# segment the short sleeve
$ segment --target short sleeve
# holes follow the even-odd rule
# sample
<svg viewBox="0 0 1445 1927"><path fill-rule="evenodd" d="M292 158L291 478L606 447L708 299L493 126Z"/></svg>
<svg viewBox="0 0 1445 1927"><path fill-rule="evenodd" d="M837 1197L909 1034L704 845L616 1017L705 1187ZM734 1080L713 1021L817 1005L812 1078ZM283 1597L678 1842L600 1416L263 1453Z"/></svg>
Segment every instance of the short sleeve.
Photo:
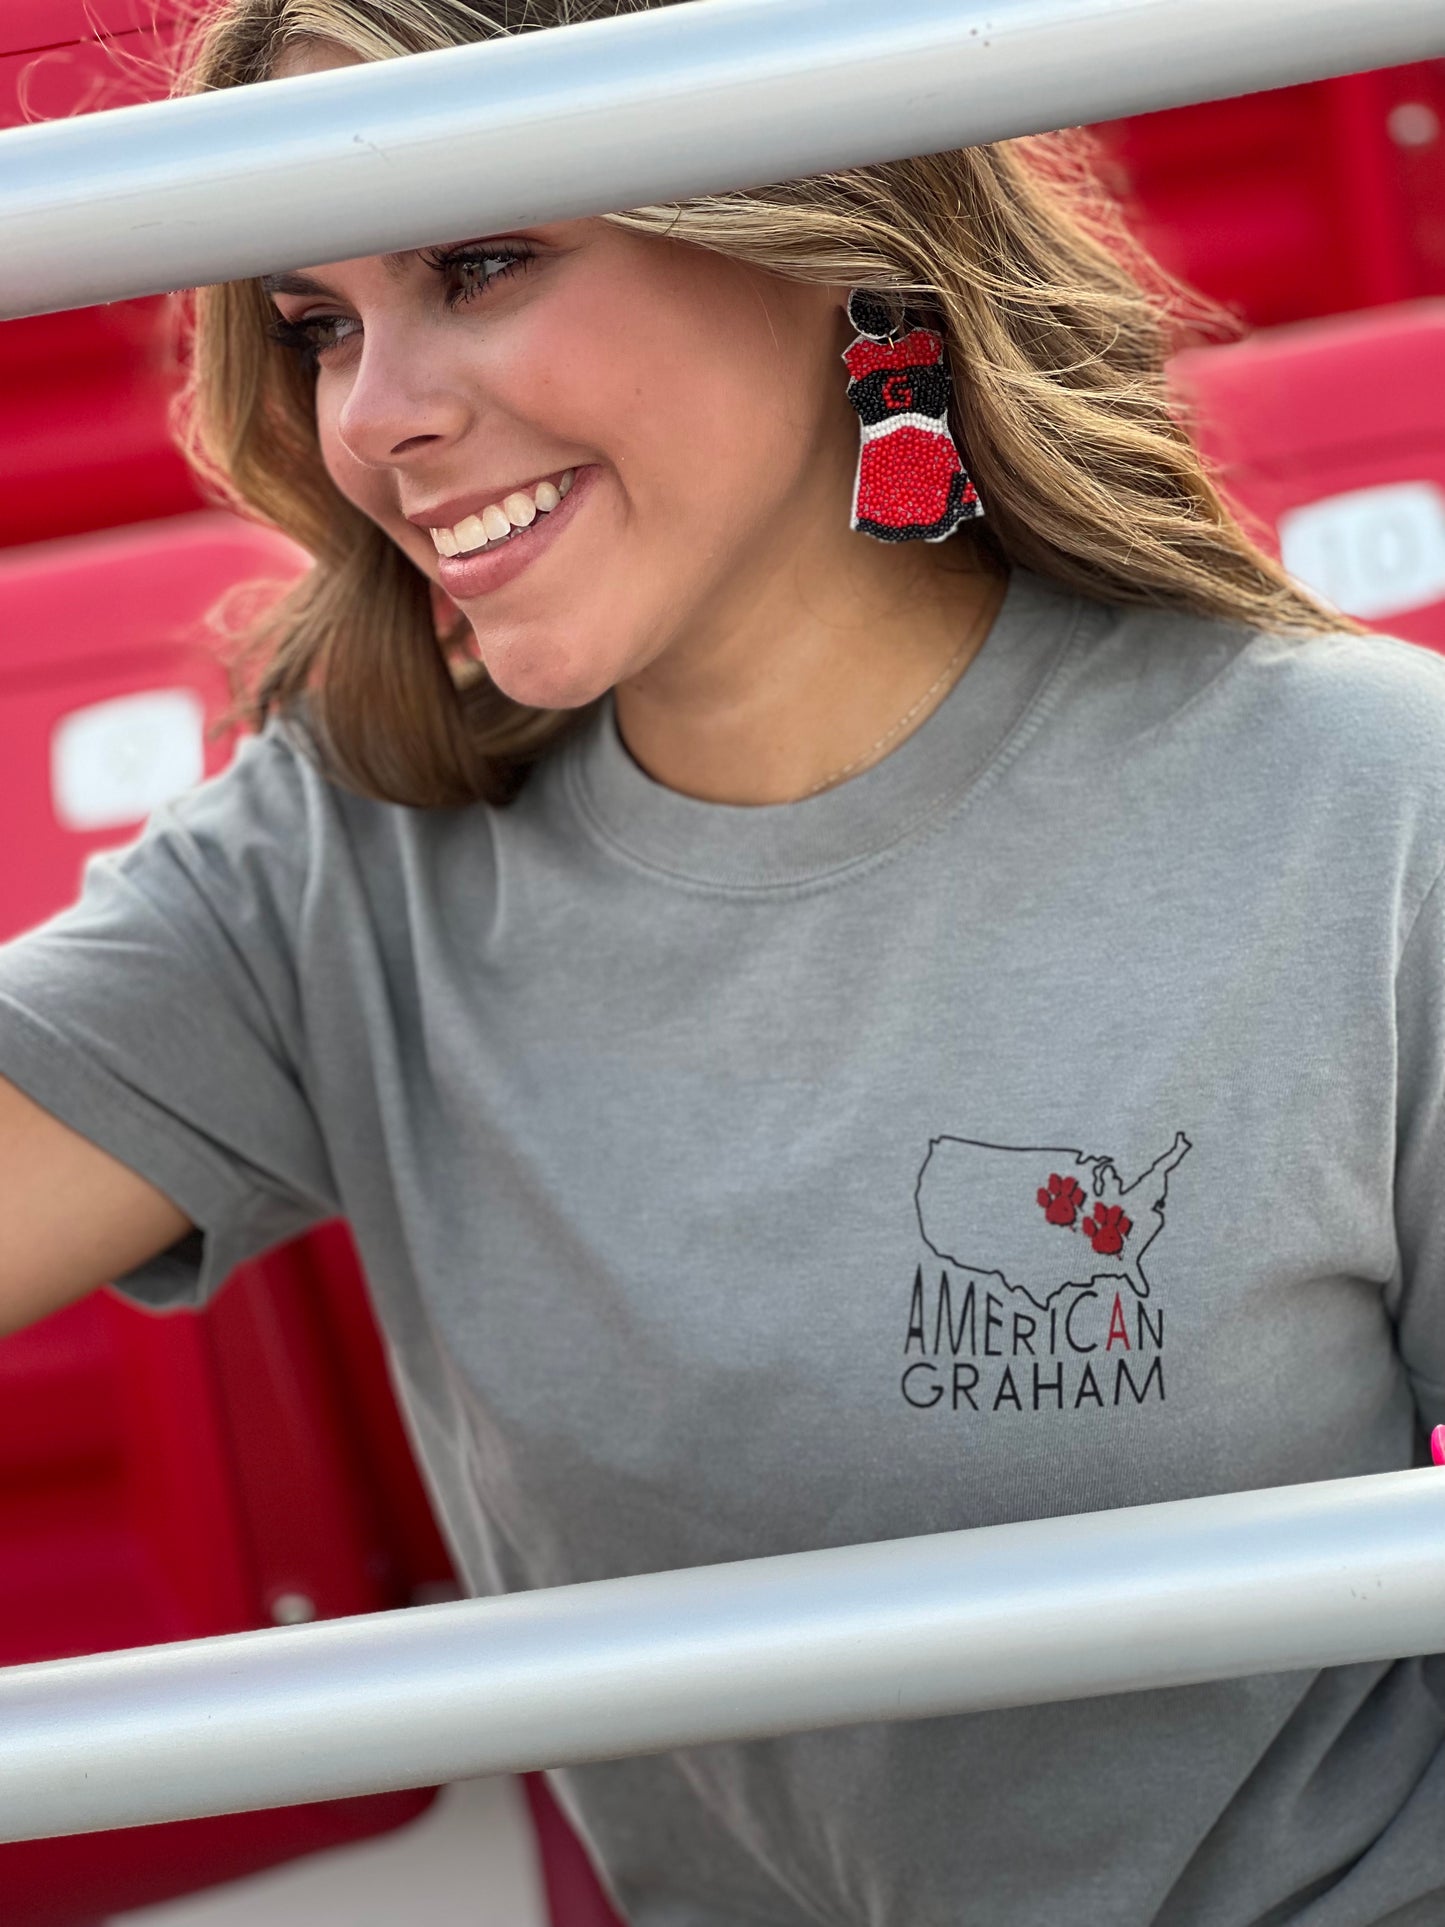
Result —
<svg viewBox="0 0 1445 1927"><path fill-rule="evenodd" d="M307 1096L295 964L295 936L307 864L307 795L294 750L273 718L262 735L245 738L228 768L155 812L133 844L88 858L75 904L0 948L0 1071L48 1111L158 1187L198 1228L163 1253L112 1283L133 1302L156 1308L204 1306L236 1265L340 1211L322 1133Z"/></svg>
<svg viewBox="0 0 1445 1927"><path fill-rule="evenodd" d="M1445 1420L1445 879L1439 877L1417 913L1401 955L1396 984L1398 1094L1395 1213L1402 1266L1393 1310L1400 1349L1426 1430Z"/></svg>

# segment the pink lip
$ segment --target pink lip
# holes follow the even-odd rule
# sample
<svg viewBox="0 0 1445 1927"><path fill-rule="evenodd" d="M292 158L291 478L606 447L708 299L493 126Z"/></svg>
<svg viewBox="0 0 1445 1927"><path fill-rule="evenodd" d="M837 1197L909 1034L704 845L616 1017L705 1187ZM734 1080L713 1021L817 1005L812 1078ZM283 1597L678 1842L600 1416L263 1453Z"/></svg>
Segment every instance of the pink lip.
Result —
<svg viewBox="0 0 1445 1927"><path fill-rule="evenodd" d="M573 485L554 511L539 514L530 525L517 531L501 545L462 557L437 556L441 586L454 601L461 602L491 592L511 582L556 541L576 513L580 503L589 493L598 472L596 464L576 468Z"/></svg>

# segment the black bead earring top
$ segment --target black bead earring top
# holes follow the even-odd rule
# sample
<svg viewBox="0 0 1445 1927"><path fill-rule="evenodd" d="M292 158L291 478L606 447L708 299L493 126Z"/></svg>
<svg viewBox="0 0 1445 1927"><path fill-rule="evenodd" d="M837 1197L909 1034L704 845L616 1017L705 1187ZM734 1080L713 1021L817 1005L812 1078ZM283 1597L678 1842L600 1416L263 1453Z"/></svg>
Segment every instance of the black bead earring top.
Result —
<svg viewBox="0 0 1445 1927"><path fill-rule="evenodd" d="M849 321L860 335L868 339L884 341L903 331L904 317L900 306L884 294L877 291L859 288L851 291L847 309Z"/></svg>

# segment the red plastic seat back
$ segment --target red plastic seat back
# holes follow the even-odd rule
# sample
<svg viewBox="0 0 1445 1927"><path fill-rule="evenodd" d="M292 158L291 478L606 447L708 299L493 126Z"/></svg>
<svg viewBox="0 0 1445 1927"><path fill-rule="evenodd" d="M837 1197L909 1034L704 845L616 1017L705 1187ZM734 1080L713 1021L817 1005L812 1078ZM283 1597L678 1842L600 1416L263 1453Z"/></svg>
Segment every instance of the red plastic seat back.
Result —
<svg viewBox="0 0 1445 1927"><path fill-rule="evenodd" d="M32 925L75 899L84 859L92 850L131 841L156 803L225 766L234 743L206 739L228 700L225 674L203 627L204 614L229 587L251 578L294 579L305 559L292 545L226 514L204 513L125 530L0 551L0 807L7 822L24 824L24 836L10 838L0 893L0 940Z"/></svg>
<svg viewBox="0 0 1445 1927"><path fill-rule="evenodd" d="M167 434L167 407L179 373L164 301L153 299L119 302L77 312L0 323L0 545L24 543L190 511L201 506L194 482ZM0 7L0 129L163 96L168 84L164 54L174 35L175 10L169 0L5 0Z"/></svg>
<svg viewBox="0 0 1445 1927"><path fill-rule="evenodd" d="M1270 331L1235 346L1190 351L1176 358L1171 371L1177 390L1195 410L1201 444L1217 464L1230 495L1256 519L1292 574L1348 613L1375 627L1445 651L1445 301L1415 303Z"/></svg>
<svg viewBox="0 0 1445 1927"><path fill-rule="evenodd" d="M1144 240L1174 272L1261 327L1445 294L1445 60L1434 60L1116 121L1099 129L1111 158L1110 184L1127 199Z"/></svg>
<svg viewBox="0 0 1445 1927"><path fill-rule="evenodd" d="M289 1620L392 1609L444 1586L451 1573L406 1441L346 1227L331 1224L241 1270L203 1314L157 1318L103 1291L0 1341L0 1665L225 1633ZM247 577L293 578L304 559L292 546L223 514L204 515L0 553L0 806L8 829L0 889L0 941L74 900L87 853L132 839L157 802L224 765L232 744L206 737L228 694L201 619L218 594ZM0 1847L0 1917L15 1927L73 1927L403 1824L429 1805L433 1790L419 1791Z"/></svg>
<svg viewBox="0 0 1445 1927"><path fill-rule="evenodd" d="M102 1291L0 1342L0 1666L421 1603L460 1592L414 1461L350 1233L338 1220L239 1269L203 1313L156 1318ZM0 887L0 942L72 902L91 851L131 840L160 800L225 766L235 743L207 738L228 691L202 619L220 594L245 581L294 579L306 558L282 539L224 514L208 513L0 553L0 811L14 830ZM430 1804L434 1789L0 1847L0 1913L7 1927L98 1927L99 1919L403 1825ZM527 1785L554 1927L616 1927L587 1858L537 1775Z"/></svg>
<svg viewBox="0 0 1445 1927"><path fill-rule="evenodd" d="M168 90L167 58L181 16L173 0L6 0L0 16L0 125L22 124L132 104L137 101L163 97Z"/></svg>

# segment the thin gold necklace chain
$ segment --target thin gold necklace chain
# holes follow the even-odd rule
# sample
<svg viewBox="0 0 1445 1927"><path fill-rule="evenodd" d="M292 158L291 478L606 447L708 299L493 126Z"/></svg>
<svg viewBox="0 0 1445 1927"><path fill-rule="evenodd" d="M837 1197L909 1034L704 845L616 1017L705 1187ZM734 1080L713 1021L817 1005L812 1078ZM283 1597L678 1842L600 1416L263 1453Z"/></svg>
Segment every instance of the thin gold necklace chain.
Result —
<svg viewBox="0 0 1445 1927"><path fill-rule="evenodd" d="M884 736L848 764L830 774L792 801L806 800L837 781L867 761L899 732L945 682L974 640L973 627L936 680Z"/></svg>

